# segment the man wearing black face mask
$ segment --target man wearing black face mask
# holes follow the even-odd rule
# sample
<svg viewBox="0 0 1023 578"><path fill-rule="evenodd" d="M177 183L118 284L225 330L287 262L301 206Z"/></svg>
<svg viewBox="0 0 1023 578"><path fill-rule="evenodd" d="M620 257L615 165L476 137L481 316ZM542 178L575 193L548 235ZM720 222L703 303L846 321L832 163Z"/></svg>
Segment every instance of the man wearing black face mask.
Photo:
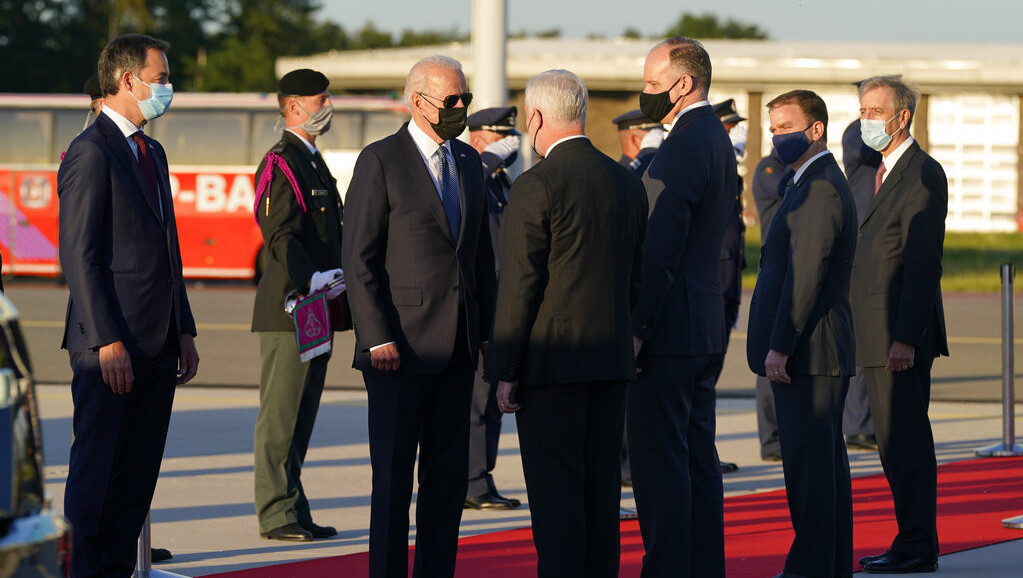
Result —
<svg viewBox="0 0 1023 578"><path fill-rule="evenodd" d="M795 171L762 247L759 275L751 302L747 346L748 363L752 371L771 380L790 514L795 534L781 576L852 576L852 510L849 468L842 428L842 413L850 376L855 373L853 329L848 294L856 236L856 210L850 187L833 156L826 148L827 112L823 99L811 91L797 90L779 96L767 104L774 148L780 158Z"/></svg>
<svg viewBox="0 0 1023 578"><path fill-rule="evenodd" d="M645 238L641 287L631 320L640 378L628 387L627 422L634 490L646 554L643 560L643 575L724 578L723 498L720 466L715 446L714 384L723 362L727 339L719 269L723 237L733 213L738 174L734 149L725 129L706 99L711 81L710 57L699 42L685 38L671 38L653 47L646 60L640 108L653 121L672 125L643 178L651 210Z"/></svg>
<svg viewBox="0 0 1023 578"><path fill-rule="evenodd" d="M357 160L346 199L348 219L342 246L356 335L355 368L362 371L368 395L369 446L373 473L369 546L369 577L407 576L409 512L417 450L419 465L414 576L453 576L459 526L467 489L470 405L475 369L492 327L496 282L481 159L472 147L455 139L466 127L466 107L471 100L460 64L449 57L431 56L416 63L409 72L404 93L413 118L392 135L367 146Z"/></svg>
<svg viewBox="0 0 1023 578"><path fill-rule="evenodd" d="M260 535L273 540L300 541L335 536L335 528L314 524L301 480L302 466L312 433L330 357L329 352L303 362L299 354L293 322L284 309L285 296L294 289L306 295L321 289L335 277L343 277L341 269L341 242L343 209L336 183L315 146L316 137L329 129L332 111L327 79L321 72L303 69L287 73L278 83L278 100L285 129L280 141L267 154L256 172L257 198L255 214L264 238L267 258L266 267L256 292L252 329L259 334L261 359L260 406L255 428L255 502ZM344 284L327 291L328 299L340 298Z"/></svg>

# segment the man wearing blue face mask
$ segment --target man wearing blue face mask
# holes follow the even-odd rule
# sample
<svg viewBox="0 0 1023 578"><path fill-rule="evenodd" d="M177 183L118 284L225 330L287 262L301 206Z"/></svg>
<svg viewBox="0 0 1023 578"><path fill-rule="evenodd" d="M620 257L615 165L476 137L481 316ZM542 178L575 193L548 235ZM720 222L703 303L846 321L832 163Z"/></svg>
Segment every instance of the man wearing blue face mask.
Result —
<svg viewBox="0 0 1023 578"><path fill-rule="evenodd" d="M863 81L859 88L862 141L882 154L883 161L876 171L874 193L862 218L850 293L857 340L856 361L862 368L875 427L879 454L893 497L899 530L887 552L859 560L867 572L890 573L931 572L937 568L938 544L936 524L936 465L934 443L928 415L930 372L934 358L948 353L940 285L945 220L948 202L947 181L942 167L922 149L908 133L920 93L897 76L876 76Z"/></svg>
<svg viewBox="0 0 1023 578"><path fill-rule="evenodd" d="M255 456L254 461L255 503L260 533L264 538L287 541L304 541L335 536L336 528L314 524L301 480L302 470L325 381L330 351L303 361L298 348L294 324L284 308L285 295L296 290L305 296L321 289L336 278L343 280L326 291L327 299L344 299L343 273L341 269L342 203L335 181L315 145L317 136L329 130L333 110L327 88L330 81L320 72L302 68L285 74L278 83L278 101L285 130L280 141L268 152L256 172L257 196L254 212L265 242L266 265L255 296L252 330L259 334L261 363L260 406L254 433Z"/></svg>
<svg viewBox="0 0 1023 578"><path fill-rule="evenodd" d="M73 434L65 494L65 514L74 526L72 572L75 577L129 577L135 568L137 539L148 512L159 473L176 385L187 383L197 372L198 357L194 343L196 328L185 291L166 157L160 143L142 133L141 127L167 110L172 97L165 41L131 33L115 38L104 48L98 63L99 83L106 101L96 120L72 142L58 172L60 260L70 294L63 345L67 349L74 374L71 387L74 404Z"/></svg>
<svg viewBox="0 0 1023 578"><path fill-rule="evenodd" d="M850 376L855 373L853 332L848 296L850 274L856 242L856 212L852 192L833 155L826 149L828 116L824 101L812 91L796 90L779 96L767 104L774 149L780 159L795 171L762 246L759 275L751 302L747 346L749 369L771 381L791 521L795 534L780 578L811 576L843 577L852 575L852 515L850 474L842 428L843 407Z"/></svg>

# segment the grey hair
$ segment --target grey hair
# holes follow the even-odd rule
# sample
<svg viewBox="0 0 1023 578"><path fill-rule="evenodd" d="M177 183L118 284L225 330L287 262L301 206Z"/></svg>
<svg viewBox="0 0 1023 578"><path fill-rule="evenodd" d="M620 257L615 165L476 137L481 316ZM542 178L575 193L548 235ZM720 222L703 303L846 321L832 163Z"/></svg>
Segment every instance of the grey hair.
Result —
<svg viewBox="0 0 1023 578"><path fill-rule="evenodd" d="M436 67L456 71L462 72L462 66L459 61L449 57L441 55L432 55L424 58L415 63L410 70L407 76L404 89L404 99L406 104L410 107L412 106L411 99L412 95L425 90L431 78L425 73L428 69Z"/></svg>
<svg viewBox="0 0 1023 578"><path fill-rule="evenodd" d="M877 75L864 80L859 84L858 95L861 99L864 94L876 88L889 88L892 92L891 104L896 113L904 109L909 109L911 117L906 127L908 131L915 114L915 110L920 98L920 91L913 85L904 81L900 75Z"/></svg>
<svg viewBox="0 0 1023 578"><path fill-rule="evenodd" d="M541 109L549 122L555 125L573 124L578 123L585 125L588 102L588 92L585 84L581 78L568 70L558 69L543 72L532 77L526 82L524 98L526 109Z"/></svg>

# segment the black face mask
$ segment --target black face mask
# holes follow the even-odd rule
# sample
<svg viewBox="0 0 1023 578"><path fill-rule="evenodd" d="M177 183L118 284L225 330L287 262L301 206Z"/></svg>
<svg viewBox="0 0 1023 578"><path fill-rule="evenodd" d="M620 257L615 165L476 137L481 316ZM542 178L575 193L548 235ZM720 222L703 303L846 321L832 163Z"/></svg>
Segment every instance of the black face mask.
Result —
<svg viewBox="0 0 1023 578"><path fill-rule="evenodd" d="M673 102L670 99L669 92L680 82L680 78L667 90L663 92L654 94L642 93L641 92L639 102L641 110L647 118L654 122L659 123L668 115L682 97L681 96Z"/></svg>
<svg viewBox="0 0 1023 578"><path fill-rule="evenodd" d="M456 138L465 130L467 118L467 107L459 107L457 108L438 108L438 123L431 122L430 125L441 139L446 141Z"/></svg>

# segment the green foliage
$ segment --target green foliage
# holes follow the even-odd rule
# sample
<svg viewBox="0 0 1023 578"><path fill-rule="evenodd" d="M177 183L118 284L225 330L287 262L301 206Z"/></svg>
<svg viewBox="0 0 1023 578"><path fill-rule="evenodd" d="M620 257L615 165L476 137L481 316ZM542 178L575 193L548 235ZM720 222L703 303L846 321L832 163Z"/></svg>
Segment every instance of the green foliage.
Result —
<svg viewBox="0 0 1023 578"><path fill-rule="evenodd" d="M622 37L632 39L638 39L642 38L642 34L637 28L633 27L627 27L622 33Z"/></svg>
<svg viewBox="0 0 1023 578"><path fill-rule="evenodd" d="M683 13L675 24L666 31L665 35L669 37L676 36L682 36L700 39L746 39L765 40L769 38L767 32L762 30L756 25L743 23L731 18L723 22L716 15L709 13L698 15Z"/></svg>

